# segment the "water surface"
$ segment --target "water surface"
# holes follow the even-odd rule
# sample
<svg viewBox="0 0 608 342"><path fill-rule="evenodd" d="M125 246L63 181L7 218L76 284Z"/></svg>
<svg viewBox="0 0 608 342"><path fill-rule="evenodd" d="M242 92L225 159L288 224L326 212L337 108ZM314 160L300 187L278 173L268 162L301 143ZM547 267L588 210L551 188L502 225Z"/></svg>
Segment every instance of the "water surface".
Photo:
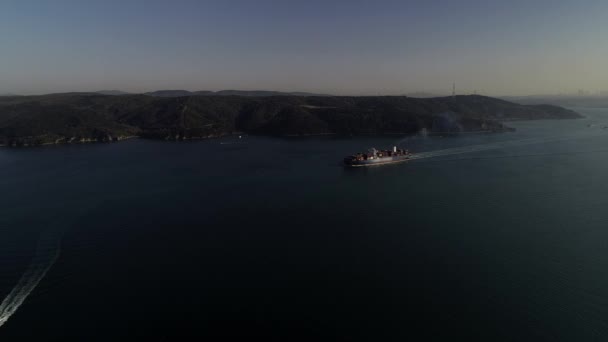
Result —
<svg viewBox="0 0 608 342"><path fill-rule="evenodd" d="M345 169L338 163L345 155L371 147L388 148L398 137L284 139L249 137L179 143L139 140L118 143L0 150L0 300L11 294L24 301L0 329L1 340L121 340L125 339L172 340L184 334L218 340L256 336L271 340L344 340L399 341L419 335L429 340L460 337L485 340L605 340L608 336L608 210L608 130L601 129L608 121L606 109L577 109L588 117L581 120L513 122L517 133L403 139L400 145L418 153L448 149L444 154L403 164L361 169ZM493 149L455 153L454 147L490 145Z"/></svg>

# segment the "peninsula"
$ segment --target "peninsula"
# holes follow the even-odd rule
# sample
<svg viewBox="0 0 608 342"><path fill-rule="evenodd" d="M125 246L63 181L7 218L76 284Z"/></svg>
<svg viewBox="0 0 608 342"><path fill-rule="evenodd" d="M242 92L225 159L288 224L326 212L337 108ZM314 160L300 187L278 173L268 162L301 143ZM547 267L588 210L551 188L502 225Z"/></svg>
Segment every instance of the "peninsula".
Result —
<svg viewBox="0 0 608 342"><path fill-rule="evenodd" d="M465 95L452 97L418 98L399 96L350 97L346 96L247 96L205 95L171 96L127 95L116 96L93 93L65 93L37 96L0 96L0 145L19 146L99 141L117 141L132 137L173 140L196 139L224 136L239 132L263 135L288 136L332 134L354 135L385 134L410 134L425 130L432 133L452 133L472 131L489 131L497 132L511 130L502 122L513 120L568 119L581 117L579 113L554 105L523 105L485 96Z"/></svg>

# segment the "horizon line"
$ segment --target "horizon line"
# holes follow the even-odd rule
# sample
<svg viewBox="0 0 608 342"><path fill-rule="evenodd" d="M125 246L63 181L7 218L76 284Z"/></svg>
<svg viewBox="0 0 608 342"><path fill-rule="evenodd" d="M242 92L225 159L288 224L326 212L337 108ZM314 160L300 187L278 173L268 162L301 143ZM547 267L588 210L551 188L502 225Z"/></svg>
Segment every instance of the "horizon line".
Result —
<svg viewBox="0 0 608 342"><path fill-rule="evenodd" d="M453 96L448 92L436 92L423 90L400 93L383 93L351 94L341 94L339 95L331 93L296 90L292 91L257 89L232 89L210 90L192 90L184 88L167 88L148 91L135 92L125 91L118 89L105 89L89 91L61 91L57 92L21 94L16 92L6 92L0 93L0 97L21 96L40 96L66 94L98 94L111 96L130 95L144 95L157 92L161 92L182 91L192 93L203 92L216 93L229 91L244 92L273 92L287 94L309 94L313 96L358 97L393 96L418 97L414 95L424 95L419 98L442 97ZM578 93L529 94L505 95L489 95L479 91L467 91L455 94L458 96L469 95L475 95L499 98L544 97L608 97L608 92L592 93L586 93L582 94ZM110 92L121 93L123 94L102 94Z"/></svg>

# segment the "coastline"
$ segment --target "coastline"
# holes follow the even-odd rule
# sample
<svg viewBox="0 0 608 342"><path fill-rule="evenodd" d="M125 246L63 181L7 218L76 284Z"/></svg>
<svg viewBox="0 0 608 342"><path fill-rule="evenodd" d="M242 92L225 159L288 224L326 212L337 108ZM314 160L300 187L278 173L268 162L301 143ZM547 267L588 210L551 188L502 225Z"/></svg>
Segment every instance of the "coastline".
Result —
<svg viewBox="0 0 608 342"><path fill-rule="evenodd" d="M138 139L141 137L139 136L121 136L114 139L83 138L76 140L74 137L69 140L65 139L66 138L58 139L53 142L48 142L37 144L29 144L27 143L18 145L16 144L11 145L9 144L0 144L0 147L17 148L37 147L57 145L87 144L94 143L110 143L119 142L127 140Z"/></svg>
<svg viewBox="0 0 608 342"><path fill-rule="evenodd" d="M177 137L153 138L139 135L127 136L123 136L111 139L85 138L77 139L58 139L53 142L47 142L39 144L22 144L20 145L0 144L0 147L13 148L27 148L49 146L70 145L100 143L117 143L128 140L140 139L147 140L172 142L205 140L222 138L232 136L247 135L262 136L280 138L302 138L332 136L365 137L376 136L380 137L385 136L414 136L420 133L418 132L370 133L347 134L335 133L286 134L282 135L262 134L251 134L243 132L235 132L235 133L204 136L188 137ZM456 136L460 134L483 134L506 133L515 131L515 128L507 127L501 130L484 130L451 132L429 132L425 135L432 136Z"/></svg>
<svg viewBox="0 0 608 342"><path fill-rule="evenodd" d="M246 135L253 135L282 138L301 138L312 137L335 136L347 136L351 137L364 136L415 136L421 132L397 132L375 133L367 133L361 132L354 134L348 134L331 132L298 134L255 134L238 131L229 133L223 134L212 134L204 136L195 136L185 137L178 134L174 136L156 137L144 134L113 137L109 135L103 138L83 138L77 139L76 137L55 139L57 140L38 144L27 143L21 144L0 144L0 148L4 147L13 148L36 147L59 145L78 144L101 143L114 143L127 140L140 139L163 141L172 141L176 142L215 139L231 136ZM462 134L487 134L515 132L516 128L503 125L498 129L472 130L471 131L439 132L427 131L426 136L456 136ZM581 115L580 117L572 118L538 118L534 119L522 118L503 119L499 123L512 122L543 121L552 120L582 119L586 117ZM32 140L41 139L41 137L27 137Z"/></svg>

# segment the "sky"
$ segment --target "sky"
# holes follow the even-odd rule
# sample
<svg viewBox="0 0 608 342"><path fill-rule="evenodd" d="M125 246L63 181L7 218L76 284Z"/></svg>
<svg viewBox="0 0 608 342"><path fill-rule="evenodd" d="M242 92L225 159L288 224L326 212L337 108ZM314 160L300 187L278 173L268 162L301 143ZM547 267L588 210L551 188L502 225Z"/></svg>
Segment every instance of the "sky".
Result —
<svg viewBox="0 0 608 342"><path fill-rule="evenodd" d="M32 94L110 89L138 92L166 89L209 90L236 89L322 92L339 95L397 95L415 92L450 93L454 81L459 93L477 93L494 96L567 93L582 89L590 91L608 90L608 1L464 0L460 1L418 0L335 1L327 0L164 0L77 0L0 0L0 93Z"/></svg>

